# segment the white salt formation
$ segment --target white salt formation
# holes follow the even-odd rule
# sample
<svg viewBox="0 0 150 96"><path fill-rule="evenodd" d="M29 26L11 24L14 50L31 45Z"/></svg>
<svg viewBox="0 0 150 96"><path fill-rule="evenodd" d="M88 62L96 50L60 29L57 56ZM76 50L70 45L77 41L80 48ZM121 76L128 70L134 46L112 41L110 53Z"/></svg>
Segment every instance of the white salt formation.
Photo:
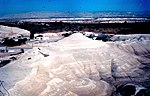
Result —
<svg viewBox="0 0 150 96"><path fill-rule="evenodd" d="M30 32L26 30L15 27L11 27L0 25L0 39L8 37L9 38L16 37L21 35L28 36L30 35Z"/></svg>
<svg viewBox="0 0 150 96"><path fill-rule="evenodd" d="M57 42L52 44L50 47L46 47L36 48L36 47L31 50L26 51L25 53L19 56L15 66L13 65L13 61L11 64L5 66L4 68L0 69L0 74L5 73L5 78L2 77L4 81L8 74L9 82L14 82L12 78L14 74L18 74L18 78L23 79L14 81L17 82L13 87L8 85L6 86L9 88L9 92L11 96L110 96L113 91L115 90L114 85L118 85L123 83L134 82L140 83L141 82L147 82L149 79L149 70L144 70L144 67L149 66L150 62L150 59L145 57L149 54L150 50L148 46L150 45L150 40L140 41L142 42L136 41L132 41L127 43L119 42L110 42L94 41L85 37L81 33L76 33ZM29 68L32 67L31 73L27 75L25 71L20 71L20 73L16 72L9 73L3 72L12 66L19 69L11 69L12 70L20 70L17 66L25 66L22 64L26 64ZM20 78L20 74L26 74L24 77Z"/></svg>
<svg viewBox="0 0 150 96"><path fill-rule="evenodd" d="M129 35L116 35L111 38L111 40L116 41L139 41L150 40L150 34L133 34Z"/></svg>

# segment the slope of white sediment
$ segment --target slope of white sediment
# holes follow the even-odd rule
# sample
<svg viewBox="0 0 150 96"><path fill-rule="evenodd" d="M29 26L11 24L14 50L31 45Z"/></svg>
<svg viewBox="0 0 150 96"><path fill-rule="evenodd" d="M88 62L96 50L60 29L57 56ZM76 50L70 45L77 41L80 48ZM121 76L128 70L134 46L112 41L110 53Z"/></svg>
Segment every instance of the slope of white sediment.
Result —
<svg viewBox="0 0 150 96"><path fill-rule="evenodd" d="M85 49L90 48L95 48L100 46L100 44L102 48L102 46L106 46L108 45L102 42L97 41L93 41L93 40L86 37L79 33L77 33L72 35L68 38L64 38L64 39L57 42L51 45L55 48L59 48L61 50L67 50L72 49L70 50L75 49L80 49L87 48Z"/></svg>
<svg viewBox="0 0 150 96"><path fill-rule="evenodd" d="M150 34L131 34L129 35L113 35L115 36L111 37L111 40L116 41L139 41L150 40Z"/></svg>
<svg viewBox="0 0 150 96"><path fill-rule="evenodd" d="M18 57L18 60L10 62L10 63L5 66L1 67L0 70L0 80L3 81L4 81L4 85L7 90L13 87L14 87L15 84L26 77L31 71L32 69L30 65L31 61L30 64L27 60L27 59L22 60L22 59Z"/></svg>
<svg viewBox="0 0 150 96"><path fill-rule="evenodd" d="M0 38L13 37L19 36L22 35L29 36L30 32L26 30L15 27L11 27L0 25Z"/></svg>
<svg viewBox="0 0 150 96"><path fill-rule="evenodd" d="M13 96L110 96L110 95L114 89L113 84L119 84L123 82L146 82L146 80L149 80L149 72L142 69L145 65L142 64L150 64L150 59L143 56L149 54L150 49L146 46L150 44L149 40L141 42L137 41L125 43L121 42L110 42L94 41L85 37L81 33L76 33L57 42L52 44L51 46L47 47L34 48L19 56L18 65L20 60L25 62L20 62L20 65L28 63L26 65L32 67L32 71L26 77L19 81L16 82L14 86L9 89L9 93ZM6 66L0 70L7 70L7 66L13 66L13 64ZM19 75L25 73L20 71ZM10 73L11 76L16 73ZM46 54L45 58L43 54ZM30 57L30 60L26 60ZM11 77L10 80L11 82Z"/></svg>

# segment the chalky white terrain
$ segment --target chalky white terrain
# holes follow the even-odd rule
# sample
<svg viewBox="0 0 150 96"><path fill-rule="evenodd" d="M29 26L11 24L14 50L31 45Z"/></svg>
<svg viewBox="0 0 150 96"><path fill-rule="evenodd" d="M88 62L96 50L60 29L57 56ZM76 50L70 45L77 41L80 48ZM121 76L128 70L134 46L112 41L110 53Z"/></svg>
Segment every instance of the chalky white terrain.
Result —
<svg viewBox="0 0 150 96"><path fill-rule="evenodd" d="M35 47L32 49L27 51L23 54L19 55L17 60L1 68L0 69L0 79L6 81L6 86L9 90L10 96L110 96L115 89L115 86L120 84L127 83L134 83L149 82L150 74L149 70L145 70L146 66L148 69L150 65L149 51L150 53L150 35L145 35L146 37L139 40L135 38L134 40L126 39L128 40L114 39L118 37L111 38L116 42L109 41L111 42L104 42L100 41L92 40L86 37L79 33L76 33L59 41L54 43L47 47ZM126 36L127 38L131 36ZM136 37L136 35L132 35Z"/></svg>

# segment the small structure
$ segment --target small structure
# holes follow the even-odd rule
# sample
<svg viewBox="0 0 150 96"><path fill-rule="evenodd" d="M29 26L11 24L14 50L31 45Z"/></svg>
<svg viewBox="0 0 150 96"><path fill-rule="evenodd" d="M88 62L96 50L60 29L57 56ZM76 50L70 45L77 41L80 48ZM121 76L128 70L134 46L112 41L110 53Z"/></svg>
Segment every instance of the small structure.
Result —
<svg viewBox="0 0 150 96"><path fill-rule="evenodd" d="M24 53L24 49L23 48L13 47L14 48L9 47L8 50L9 53L21 53L19 52Z"/></svg>
<svg viewBox="0 0 150 96"><path fill-rule="evenodd" d="M43 35L37 35L39 36L35 36L35 40L43 40Z"/></svg>
<svg viewBox="0 0 150 96"><path fill-rule="evenodd" d="M92 35L94 35L94 33L92 32L83 32L83 36L84 35L88 37Z"/></svg>
<svg viewBox="0 0 150 96"><path fill-rule="evenodd" d="M39 40L40 41L41 40L45 40L43 41L48 40L49 40L49 37L47 36L39 35L35 37L35 40Z"/></svg>

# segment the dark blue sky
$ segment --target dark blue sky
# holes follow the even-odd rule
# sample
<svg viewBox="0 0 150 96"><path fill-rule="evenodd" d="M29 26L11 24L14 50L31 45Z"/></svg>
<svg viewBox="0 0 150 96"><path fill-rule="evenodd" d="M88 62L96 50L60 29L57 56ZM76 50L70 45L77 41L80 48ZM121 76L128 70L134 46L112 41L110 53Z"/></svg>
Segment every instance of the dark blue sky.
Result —
<svg viewBox="0 0 150 96"><path fill-rule="evenodd" d="M48 11L48 12L68 11L72 12L77 11L85 12L92 11L149 11L150 9L150 0L0 0L0 15L10 14L17 13L31 12Z"/></svg>

